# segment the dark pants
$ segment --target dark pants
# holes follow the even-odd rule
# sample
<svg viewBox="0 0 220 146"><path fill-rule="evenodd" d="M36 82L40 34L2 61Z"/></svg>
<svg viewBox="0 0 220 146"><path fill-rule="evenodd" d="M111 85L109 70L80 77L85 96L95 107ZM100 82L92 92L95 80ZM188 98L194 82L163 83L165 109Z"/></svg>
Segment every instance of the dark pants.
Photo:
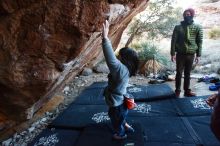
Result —
<svg viewBox="0 0 220 146"><path fill-rule="evenodd" d="M176 73L177 71L176 76L176 91L181 91L181 81L183 70L184 72L184 90L186 91L190 89L190 72L191 72L194 59L194 55L188 54L187 55L177 54L176 57Z"/></svg>
<svg viewBox="0 0 220 146"><path fill-rule="evenodd" d="M124 104L123 104L121 105L120 105L116 107L110 107L108 113L109 116L111 120L113 128L114 128L115 134L116 132L119 136L123 136L125 133L125 128L124 128L126 121L125 122L128 112L128 110Z"/></svg>

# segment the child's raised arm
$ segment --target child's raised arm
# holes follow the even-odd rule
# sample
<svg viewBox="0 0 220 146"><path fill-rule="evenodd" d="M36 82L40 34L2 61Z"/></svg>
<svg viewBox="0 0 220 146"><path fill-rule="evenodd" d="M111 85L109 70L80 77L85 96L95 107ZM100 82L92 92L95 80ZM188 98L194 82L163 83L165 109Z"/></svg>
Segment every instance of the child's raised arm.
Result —
<svg viewBox="0 0 220 146"><path fill-rule="evenodd" d="M103 30L102 31L103 39L108 39L109 27L109 23L106 19L105 23L103 23Z"/></svg>
<svg viewBox="0 0 220 146"><path fill-rule="evenodd" d="M103 51L105 58L107 64L110 71L110 72L114 72L118 69L120 62L116 57L113 50L111 42L108 37L109 29L109 21L108 23L107 19L103 25L102 37L103 37L102 43Z"/></svg>

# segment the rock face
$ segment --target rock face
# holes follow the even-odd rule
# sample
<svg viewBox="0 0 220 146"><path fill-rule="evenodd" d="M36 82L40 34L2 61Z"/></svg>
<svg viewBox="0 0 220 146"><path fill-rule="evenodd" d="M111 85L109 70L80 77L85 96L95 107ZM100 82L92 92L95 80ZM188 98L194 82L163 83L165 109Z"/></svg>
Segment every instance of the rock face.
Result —
<svg viewBox="0 0 220 146"><path fill-rule="evenodd" d="M113 47L117 47L123 31L134 16L138 13L146 8L148 0L55 0L0 0L0 94L1 98L0 103L0 113L7 116L10 119L19 120L23 120L27 118L31 118L34 112L38 109L51 97L55 90L59 89L67 82L75 76L87 65L92 65L102 58L101 43L101 31L104 20L108 18L111 24L109 37L112 39Z"/></svg>
<svg viewBox="0 0 220 146"><path fill-rule="evenodd" d="M195 7L199 8L195 11L197 11L197 15L196 19L198 23L202 25L205 29L209 29L215 26L219 27L220 25L220 20L219 22L220 16L220 0L197 0L196 4L195 2Z"/></svg>

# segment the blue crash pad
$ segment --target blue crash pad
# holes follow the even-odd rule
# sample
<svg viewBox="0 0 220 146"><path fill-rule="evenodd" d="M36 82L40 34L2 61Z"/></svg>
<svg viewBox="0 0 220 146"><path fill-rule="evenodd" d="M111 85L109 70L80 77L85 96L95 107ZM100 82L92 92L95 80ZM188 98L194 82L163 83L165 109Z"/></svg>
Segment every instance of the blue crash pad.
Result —
<svg viewBox="0 0 220 146"><path fill-rule="evenodd" d="M172 101L174 104L180 116L193 116L206 115L210 115L212 113L212 109L209 107L205 101L206 100L208 96L198 96L194 97L190 97L184 98L172 99Z"/></svg>
<svg viewBox="0 0 220 146"><path fill-rule="evenodd" d="M143 132L141 132L141 137L144 136L144 145L157 146L163 145L170 146L196 146L201 145L214 146L218 146L219 144L209 128L210 118L212 111L205 101L208 96L202 96L183 98L174 98L175 96L173 92L169 86L165 84L157 84L159 85L139 86L137 85L128 87L128 92L134 96L137 104L137 106L134 110L130 110L128 115L127 122L129 123L135 123L139 124ZM93 84L85 89L73 103L69 105L67 109L56 118L49 126L50 127L70 129L81 130L82 132L79 139L77 142L77 146L87 146L88 142L90 145L99 146L110 144L115 145L111 138L112 135L110 125L110 120L107 113L108 111L108 107L105 103L103 96L104 87L108 84L105 82L99 82ZM123 145L132 143L120 143ZM86 142L82 139L89 139ZM138 145L142 146L142 142Z"/></svg>
<svg viewBox="0 0 220 146"><path fill-rule="evenodd" d="M43 130L32 142L27 145L30 146L50 146L73 146L76 144L78 137L79 139L80 132L81 131L69 129L59 129L51 128L53 129L47 128Z"/></svg>
<svg viewBox="0 0 220 146"><path fill-rule="evenodd" d="M124 140L118 141L112 139L112 134L113 136L112 129L112 128L110 124L93 124L85 127L80 137L76 146L145 146L144 143L144 134L140 125L138 124L133 124L133 128L135 129L135 133L128 133L128 138Z"/></svg>
<svg viewBox="0 0 220 146"><path fill-rule="evenodd" d="M180 118L182 117L133 117L129 116L127 121L130 123L132 123L137 122L141 124L141 128L142 127L146 137L146 142L149 143L160 143L175 144L173 143L180 144L199 144L200 142L199 140L194 138L188 130L186 125L182 119Z"/></svg>
<svg viewBox="0 0 220 146"><path fill-rule="evenodd" d="M168 84L156 84L154 85L145 85L147 86L141 85L132 85L127 88L128 94L130 94L134 98L136 102L154 101L157 100L166 99L175 98L175 95L173 91ZM104 89L107 85L107 82L95 82L84 90L82 92L76 99L74 102L76 104L85 104L83 105L90 104L105 104L105 101L103 95Z"/></svg>
<svg viewBox="0 0 220 146"><path fill-rule="evenodd" d="M50 127L75 128L83 128L89 124L92 124L104 122L109 122L109 118L107 113L108 111L108 107L105 105L77 105L71 104L68 108L55 119L50 125Z"/></svg>
<svg viewBox="0 0 220 146"><path fill-rule="evenodd" d="M210 128L210 123L211 117L210 115L206 116L208 115L204 116L200 116L186 117L188 121L188 122L191 126L194 129L190 131L194 131L196 134L200 139L201 143L205 146L220 146L220 143L212 132Z"/></svg>
<svg viewBox="0 0 220 146"><path fill-rule="evenodd" d="M157 101L147 102L136 102L137 106L132 110L129 111L129 116L138 116L142 117L147 116L165 116L169 117L170 116L178 116L179 114L174 105L170 100L160 100L162 101L155 100Z"/></svg>
<svg viewBox="0 0 220 146"><path fill-rule="evenodd" d="M160 84L146 85L148 86L141 85L131 86L127 88L128 93L132 95L135 99L137 101L152 101L166 99L175 98L175 96L174 92L169 85L165 84Z"/></svg>
<svg viewBox="0 0 220 146"><path fill-rule="evenodd" d="M105 100L103 94L104 90L107 85L107 82L96 82L92 84L82 91L80 95L78 96L74 102L74 104L85 104L83 105L90 104L105 104Z"/></svg>
<svg viewBox="0 0 220 146"><path fill-rule="evenodd" d="M108 106L106 105L77 105L73 103L50 124L53 127L68 127L81 128L87 125L88 124L104 122L109 121L108 112ZM157 101L144 103L142 102L138 102L136 108L132 110L129 110L129 112L128 116L138 116L142 117L149 116L177 116L178 114L174 106L171 101L167 100L162 100L164 101Z"/></svg>

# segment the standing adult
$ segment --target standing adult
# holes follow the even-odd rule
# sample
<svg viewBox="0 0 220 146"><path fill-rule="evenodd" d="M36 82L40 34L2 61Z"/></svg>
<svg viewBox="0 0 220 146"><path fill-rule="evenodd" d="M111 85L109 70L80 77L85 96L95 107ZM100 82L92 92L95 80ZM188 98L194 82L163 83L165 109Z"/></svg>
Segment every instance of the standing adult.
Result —
<svg viewBox="0 0 220 146"><path fill-rule="evenodd" d="M176 97L180 97L181 87L181 81L183 70L184 72L184 88L183 86L184 92L184 96L190 97L192 96L196 96L196 94L191 91L190 86L190 75L192 68L193 62L195 59L196 64L198 63L201 55L203 38L203 31L201 26L197 24L195 24L193 19L195 15L195 13L194 9L190 8L188 9L187 9L183 12L183 16L184 20L178 25L175 26L172 37L171 44L171 60L172 62L176 61L176 79L175 84L176 88L175 93L176 93Z"/></svg>

